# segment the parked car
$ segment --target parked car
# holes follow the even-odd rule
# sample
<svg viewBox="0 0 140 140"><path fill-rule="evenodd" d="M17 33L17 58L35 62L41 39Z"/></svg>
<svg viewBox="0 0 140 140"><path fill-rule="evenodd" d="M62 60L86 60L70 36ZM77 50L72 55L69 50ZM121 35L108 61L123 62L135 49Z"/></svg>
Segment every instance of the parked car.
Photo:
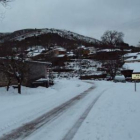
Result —
<svg viewBox="0 0 140 140"><path fill-rule="evenodd" d="M42 78L37 80L33 82L32 81L31 87L39 87L37 86L47 87L47 88L52 85L54 85L54 83L53 79L50 79Z"/></svg>
<svg viewBox="0 0 140 140"><path fill-rule="evenodd" d="M116 83L116 82L120 82L125 83L126 81L124 76L122 75L119 75L115 76L115 77L113 81Z"/></svg>
<svg viewBox="0 0 140 140"><path fill-rule="evenodd" d="M49 87L49 83L48 79L42 78L37 80L33 82L32 81L31 87L36 87L40 86L45 87Z"/></svg>

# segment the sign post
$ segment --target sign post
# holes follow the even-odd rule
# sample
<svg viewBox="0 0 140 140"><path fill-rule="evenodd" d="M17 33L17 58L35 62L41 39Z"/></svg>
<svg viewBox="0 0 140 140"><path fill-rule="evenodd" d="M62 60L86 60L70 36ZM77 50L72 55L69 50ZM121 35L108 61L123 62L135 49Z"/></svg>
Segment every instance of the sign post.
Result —
<svg viewBox="0 0 140 140"><path fill-rule="evenodd" d="M134 79L135 81L135 93L136 91L136 80L139 80L140 80L140 73L133 73L132 75L132 79Z"/></svg>
<svg viewBox="0 0 140 140"><path fill-rule="evenodd" d="M136 79L135 81L135 93L136 91Z"/></svg>

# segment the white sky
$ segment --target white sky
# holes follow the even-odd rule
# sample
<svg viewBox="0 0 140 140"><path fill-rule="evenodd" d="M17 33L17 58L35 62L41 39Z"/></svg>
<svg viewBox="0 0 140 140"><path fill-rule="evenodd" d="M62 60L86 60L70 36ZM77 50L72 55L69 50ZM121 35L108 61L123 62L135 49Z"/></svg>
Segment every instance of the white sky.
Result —
<svg viewBox="0 0 140 140"><path fill-rule="evenodd" d="M106 30L115 30L123 32L125 34L124 41L132 45L137 45L140 40L140 0L15 0L9 4L6 8L0 7L0 13L3 13L4 18L0 22L0 32L9 32L21 29L30 28L49 28L64 29L68 30L88 36L98 39L101 37Z"/></svg>

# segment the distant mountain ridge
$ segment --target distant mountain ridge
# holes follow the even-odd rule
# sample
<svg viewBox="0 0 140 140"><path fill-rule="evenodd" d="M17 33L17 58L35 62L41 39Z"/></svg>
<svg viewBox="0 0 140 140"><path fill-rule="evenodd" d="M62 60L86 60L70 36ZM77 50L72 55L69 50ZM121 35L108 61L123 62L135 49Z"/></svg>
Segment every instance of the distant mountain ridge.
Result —
<svg viewBox="0 0 140 140"><path fill-rule="evenodd" d="M9 33L0 33L0 42L13 41L21 41L27 38L36 36L40 36L44 34L56 34L63 38L76 41L81 41L86 43L95 44L101 44L101 41L98 40L94 38L89 37L82 35L80 35L80 34L65 30L55 29L51 28L53 29L44 28L46 29L25 29L16 31Z"/></svg>

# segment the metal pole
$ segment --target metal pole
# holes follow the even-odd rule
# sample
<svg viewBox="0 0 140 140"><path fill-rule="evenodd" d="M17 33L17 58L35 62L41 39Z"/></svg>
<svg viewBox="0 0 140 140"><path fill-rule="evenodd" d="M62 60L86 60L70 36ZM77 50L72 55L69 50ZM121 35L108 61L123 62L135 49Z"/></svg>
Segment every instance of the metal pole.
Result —
<svg viewBox="0 0 140 140"><path fill-rule="evenodd" d="M50 71L48 67L48 88L50 85L49 86L50 79Z"/></svg>
<svg viewBox="0 0 140 140"><path fill-rule="evenodd" d="M135 81L135 93L136 91L136 79Z"/></svg>

